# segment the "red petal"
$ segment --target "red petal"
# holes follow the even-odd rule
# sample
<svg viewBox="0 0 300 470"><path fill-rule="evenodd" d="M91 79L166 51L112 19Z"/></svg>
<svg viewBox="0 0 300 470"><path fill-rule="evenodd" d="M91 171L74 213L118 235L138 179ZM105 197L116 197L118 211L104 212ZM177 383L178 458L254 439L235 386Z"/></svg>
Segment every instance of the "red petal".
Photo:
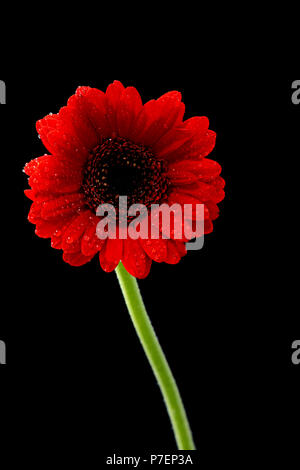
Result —
<svg viewBox="0 0 300 470"><path fill-rule="evenodd" d="M67 215L75 214L80 211L82 207L84 207L85 203L83 194L77 193L71 194L66 195L44 202L42 208L41 217L46 220L53 218L66 216Z"/></svg>
<svg viewBox="0 0 300 470"><path fill-rule="evenodd" d="M175 242L171 240L170 239L167 243L167 254L166 263L169 264L176 264L180 261L181 257L179 253L178 249Z"/></svg>
<svg viewBox="0 0 300 470"><path fill-rule="evenodd" d="M187 253L186 246L184 242L176 240L174 240L176 247L178 252L181 257L185 256Z"/></svg>
<svg viewBox="0 0 300 470"><path fill-rule="evenodd" d="M112 132L112 137L117 136L118 132L117 120L116 116L121 97L124 90L124 86L119 81L115 81L107 87L106 94L106 100L107 116Z"/></svg>
<svg viewBox="0 0 300 470"><path fill-rule="evenodd" d="M47 137L48 143L46 146L49 151L53 154L60 158L71 161L78 166L83 164L86 159L88 155L88 148L84 147L74 135L70 135L63 133L59 130L53 130L48 133Z"/></svg>
<svg viewBox="0 0 300 470"><path fill-rule="evenodd" d="M94 128L90 122L86 113L82 96L74 95L68 100L68 105L60 109L59 115L61 119L64 123L68 123L69 127L72 129L72 133L75 133L78 139L82 144L85 147L91 150L98 144L99 140L98 136Z"/></svg>
<svg viewBox="0 0 300 470"><path fill-rule="evenodd" d="M204 233L205 235L211 233L213 230L213 224L211 220L209 219L208 219L204 221Z"/></svg>
<svg viewBox="0 0 300 470"><path fill-rule="evenodd" d="M81 186L81 181L75 182L67 180L56 178L49 179L43 178L39 178L41 179L30 177L29 181L29 185L34 189L36 193L46 193L57 194L57 195L61 194L65 194L77 192Z"/></svg>
<svg viewBox="0 0 300 470"><path fill-rule="evenodd" d="M81 188L82 173L79 169L73 168L66 164L66 162L53 156L48 156L46 157L41 157L29 163L25 168L26 171L31 174L29 181L30 186L34 189L36 193L43 192L50 192L55 194L76 192Z"/></svg>
<svg viewBox="0 0 300 470"><path fill-rule="evenodd" d="M186 129L182 126L180 127L176 127L171 130L165 135L156 143L151 146L153 150L160 158L164 156L174 152L179 149L187 142L191 139L192 134L190 130Z"/></svg>
<svg viewBox="0 0 300 470"><path fill-rule="evenodd" d="M85 112L88 118L96 132L100 140L111 135L111 128L108 120L108 116L106 103L107 103L106 95L100 90L94 88L84 87L79 87L75 93L82 97L82 105L84 106Z"/></svg>
<svg viewBox="0 0 300 470"><path fill-rule="evenodd" d="M118 132L118 136L130 139L131 137L131 132L132 128L135 124L136 120L142 109L142 101L140 96L137 90L133 87L129 87L122 91L119 105L116 111L116 119Z"/></svg>
<svg viewBox="0 0 300 470"><path fill-rule="evenodd" d="M136 130L133 135L137 142L140 142L146 145L153 145L168 132L180 123L184 114L185 107L181 100L181 94L178 92L168 92L156 101L152 100L145 104L143 110L140 114L137 124Z"/></svg>
<svg viewBox="0 0 300 470"><path fill-rule="evenodd" d="M61 158L73 160L82 163L86 157L88 149L82 144L68 124L62 121L59 115L49 115L37 122L36 128L45 146L51 153L61 157Z"/></svg>
<svg viewBox="0 0 300 470"><path fill-rule="evenodd" d="M70 218L64 218L57 220L51 221L39 220L36 224L36 228L35 232L39 237L44 238L48 238L54 236L55 232L59 237L59 231L61 231L65 226L69 225L70 221L71 221L72 217Z"/></svg>
<svg viewBox="0 0 300 470"><path fill-rule="evenodd" d="M89 262L92 258L92 255L91 257L87 257L82 254L81 252L75 253L65 253L64 251L63 255L63 259L64 261L72 266L74 266L78 267L83 265Z"/></svg>
<svg viewBox="0 0 300 470"><path fill-rule="evenodd" d="M118 80L114 80L114 82L108 85L106 92L106 96L108 104L108 105L113 107L115 109L118 104L121 96L123 91L124 91L124 87L122 83Z"/></svg>
<svg viewBox="0 0 300 470"><path fill-rule="evenodd" d="M26 197L33 201L35 200L36 192L30 189L26 189L28 190L24 190L24 193Z"/></svg>
<svg viewBox="0 0 300 470"><path fill-rule="evenodd" d="M34 224L37 223L38 219L39 221L41 217L42 203L37 201L34 201L30 208L28 216L29 223L30 222Z"/></svg>
<svg viewBox="0 0 300 470"><path fill-rule="evenodd" d="M214 203L210 201L209 201L205 203L205 205L207 208L209 212L209 218L212 220L214 220L218 218L219 216L219 209L216 203Z"/></svg>
<svg viewBox="0 0 300 470"><path fill-rule="evenodd" d="M225 181L222 177L218 177L212 181L211 184L215 185L217 188L222 189L225 187Z"/></svg>
<svg viewBox="0 0 300 470"><path fill-rule="evenodd" d="M54 157L51 155L45 155L40 157L39 157L32 160L25 165L24 169L25 175L26 173L29 177L30 176L39 170L40 166L45 162L50 162Z"/></svg>
<svg viewBox="0 0 300 470"><path fill-rule="evenodd" d="M82 253L86 256L90 256L94 255L99 251L101 250L104 245L106 240L103 240L99 239L96 233L96 229L98 221L98 218L95 217L95 218L91 224L86 230L81 242L81 249Z"/></svg>
<svg viewBox="0 0 300 470"><path fill-rule="evenodd" d="M75 253L80 251L81 247L81 240L86 229L89 224L93 218L92 212L88 210L83 212L77 216L73 218L72 223L68 227L63 236L63 241L62 248L65 252L70 253Z"/></svg>
<svg viewBox="0 0 300 470"><path fill-rule="evenodd" d="M59 128L59 119L57 115L47 115L42 119L37 121L36 125L36 129L44 145L48 148L48 139L47 137L49 133L50 132L54 130Z"/></svg>
<svg viewBox="0 0 300 470"><path fill-rule="evenodd" d="M213 181L211 184L200 181L193 185L186 185L182 186L178 185L176 187L176 191L182 193L188 194L193 196L202 202L212 201L216 203L221 202L224 198L225 194L222 188L218 187L218 184L213 184Z"/></svg>
<svg viewBox="0 0 300 470"><path fill-rule="evenodd" d="M176 188L176 191L171 192L168 198L168 203L169 205L176 204L176 203L181 205L186 204L192 204L192 205L201 203L198 198L192 196L183 192L178 192L178 188Z"/></svg>
<svg viewBox="0 0 300 470"><path fill-rule="evenodd" d="M198 134L203 134L208 130L209 126L209 120L207 117L203 116L195 116L185 121L183 124L186 129L189 129Z"/></svg>
<svg viewBox="0 0 300 470"><path fill-rule="evenodd" d="M213 149L215 145L216 135L214 131L208 129L209 124L209 120L205 117L194 117L184 122L182 127L191 133L190 139L177 149L168 151L164 156L167 160L180 160L178 159L186 160L196 158L203 158L207 156Z"/></svg>
<svg viewBox="0 0 300 470"><path fill-rule="evenodd" d="M194 197L194 195L187 194L184 192L178 192L178 186L175 191L170 194L168 199L168 203L171 207L172 204L181 204L179 205L183 206L186 204L191 205L192 211L191 210L192 219L190 220L198 220L198 216L197 205L202 204L203 204L203 201L197 197ZM209 212L205 204L204 205L204 220L208 218L209 218ZM184 218L187 222L188 223L187 217L186 213ZM182 208L183 216L184 214L183 210Z"/></svg>
<svg viewBox="0 0 300 470"><path fill-rule="evenodd" d="M191 172L188 171L183 169L179 169L174 165L169 165L168 168L167 176L168 176L172 184L176 185L177 184L189 184L197 181L198 179L196 175Z"/></svg>
<svg viewBox="0 0 300 470"><path fill-rule="evenodd" d="M129 238L129 239L124 240L124 255L122 261L126 270L133 276L137 278L142 279L146 277L149 273L151 266L151 260L145 252L140 243L139 240L133 240Z"/></svg>
<svg viewBox="0 0 300 470"><path fill-rule="evenodd" d="M186 171L194 173L200 180L205 182L209 182L215 178L221 173L222 169L218 162L206 158L201 160L186 160L177 162L173 164L169 168L173 168L178 171Z"/></svg>
<svg viewBox="0 0 300 470"><path fill-rule="evenodd" d="M72 217L66 218L64 218L60 221L56 219L55 221L57 224L57 229L55 230L51 236L51 247L55 249L62 249L63 236L69 225L71 224L74 217L70 216Z"/></svg>
<svg viewBox="0 0 300 470"><path fill-rule="evenodd" d="M154 240L156 239L150 240L152 239L140 239L140 242L143 248L149 257L153 260L157 262L164 262L167 256L167 244L166 240L160 239Z"/></svg>
<svg viewBox="0 0 300 470"><path fill-rule="evenodd" d="M107 239L106 243L100 252L100 256L99 257L101 266L104 271L109 272L113 271L116 268L122 257L123 251L123 240L115 239Z"/></svg>

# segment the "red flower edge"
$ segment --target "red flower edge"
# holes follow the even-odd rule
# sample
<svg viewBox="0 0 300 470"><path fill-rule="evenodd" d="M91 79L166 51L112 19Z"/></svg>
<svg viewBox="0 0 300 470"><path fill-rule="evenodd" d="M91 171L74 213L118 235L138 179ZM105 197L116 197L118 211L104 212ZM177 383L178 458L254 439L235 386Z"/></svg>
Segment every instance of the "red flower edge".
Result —
<svg viewBox="0 0 300 470"><path fill-rule="evenodd" d="M185 240L169 239L150 240L114 239L100 240L95 233L98 220L95 209L100 200L106 202L115 196L109 187L107 171L103 164L105 157L106 167L113 165L115 173L120 152L125 156L121 168L122 173L126 162L132 168L133 160L140 169L138 190L132 189L132 203L160 202L175 203L180 205L202 203L205 208L204 233L209 234L213 229L213 222L219 215L218 203L224 198L224 181L220 175L221 167L216 161L206 158L215 146L216 134L210 128L207 117L193 117L183 122L185 108L179 92L173 91L143 105L140 95L134 87L125 87L117 80L107 87L106 93L94 88L80 86L57 115L49 115L37 122L37 131L49 154L35 159L26 164L25 169L31 189L24 192L33 202L27 219L36 226L35 234L43 238L51 238L51 247L63 250L63 260L73 266L80 266L88 262L99 252L100 264L104 271L112 272L121 260L127 271L137 278L145 278L149 273L152 261L176 264L186 253ZM141 192L141 188L150 188Z"/></svg>

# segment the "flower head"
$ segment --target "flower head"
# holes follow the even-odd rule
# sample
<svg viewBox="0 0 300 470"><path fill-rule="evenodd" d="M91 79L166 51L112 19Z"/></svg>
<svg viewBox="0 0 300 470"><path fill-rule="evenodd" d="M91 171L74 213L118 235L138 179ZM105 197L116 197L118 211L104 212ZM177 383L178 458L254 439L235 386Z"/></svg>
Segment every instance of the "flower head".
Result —
<svg viewBox="0 0 300 470"><path fill-rule="evenodd" d="M37 130L49 154L32 160L25 167L31 189L24 192L33 201L28 218L36 227L36 234L43 238L51 238L51 247L63 250L63 260L74 266L84 265L99 253L100 263L106 272L114 271L120 260L132 276L143 278L148 275L152 261L176 264L186 253L186 236L175 237L173 231L168 238L122 238L119 231L116 237L99 238L96 231L99 220L96 209L102 204L110 204L115 207L118 219L120 196L127 196L128 205L142 204L149 210L155 204L204 204L204 234L210 233L213 228L212 221L218 217L219 211L217 205L224 197L224 180L220 177L221 165L207 157L214 147L216 135L210 128L207 117L196 117L183 121L185 107L181 100L181 94L175 91L167 93L157 100L151 100L143 105L140 95L134 87L125 88L120 82L116 81L108 86L106 93L90 87L80 87L58 114L49 115L37 122Z"/></svg>

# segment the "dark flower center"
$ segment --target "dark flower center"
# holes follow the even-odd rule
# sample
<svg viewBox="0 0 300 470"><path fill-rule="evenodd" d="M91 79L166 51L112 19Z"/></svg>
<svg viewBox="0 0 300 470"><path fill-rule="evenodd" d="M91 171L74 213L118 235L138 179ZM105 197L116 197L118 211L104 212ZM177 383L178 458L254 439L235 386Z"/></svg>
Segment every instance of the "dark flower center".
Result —
<svg viewBox="0 0 300 470"><path fill-rule="evenodd" d="M165 197L169 183L166 174L166 168L164 162L156 158L151 151L142 145L136 144L123 138L106 139L102 144L96 147L91 153L84 170L82 188L87 203L91 209L96 210L100 204L108 203L114 205L117 210L120 196L127 196L128 207L133 204L143 204L148 207L152 204L161 202Z"/></svg>

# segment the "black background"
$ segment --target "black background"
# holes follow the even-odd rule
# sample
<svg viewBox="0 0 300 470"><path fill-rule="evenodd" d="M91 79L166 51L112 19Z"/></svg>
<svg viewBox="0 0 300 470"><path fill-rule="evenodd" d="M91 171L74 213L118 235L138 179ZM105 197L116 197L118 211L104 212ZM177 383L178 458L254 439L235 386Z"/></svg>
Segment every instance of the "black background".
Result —
<svg viewBox="0 0 300 470"><path fill-rule="evenodd" d="M7 412L7 437L31 444L26 451L37 445L47 448L47 455L52 455L61 447L98 461L111 452L126 451L176 450L168 418L156 383L129 319L114 273L108 274L101 270L97 259L80 268L71 267L62 261L61 252L51 248L49 241L34 236L34 227L26 219L31 202L22 195L28 183L22 170L26 162L46 152L35 130L35 122L50 112L56 112L80 84L104 89L114 78L136 87L146 101L173 89L181 91L186 105L186 118L196 115L206 115L217 134L217 146L210 157L221 163L226 184L226 198L220 205L220 216L200 252L191 252L176 266L153 264L149 277L139 283L147 309L180 388L201 457L209 459L212 468L218 459L233 464L238 461L237 449L256 461L261 452L267 459L272 455L292 453L299 434L299 389L297 385L300 369L291 362L291 343L300 337L298 305L295 301L296 280L292 270L296 265L296 249L291 248L294 237L285 238L286 232L295 233L296 226L290 214L295 188L293 180L297 155L300 108L291 103L291 80L273 80L269 77L247 77L236 74L224 74L222 80L204 76L191 70L183 75L165 74L109 75L93 71L89 74L40 74L21 78L1 76L7 86L7 104L0 107L2 151L2 304L0 322L0 338L7 344L7 365L0 368L4 407Z"/></svg>

